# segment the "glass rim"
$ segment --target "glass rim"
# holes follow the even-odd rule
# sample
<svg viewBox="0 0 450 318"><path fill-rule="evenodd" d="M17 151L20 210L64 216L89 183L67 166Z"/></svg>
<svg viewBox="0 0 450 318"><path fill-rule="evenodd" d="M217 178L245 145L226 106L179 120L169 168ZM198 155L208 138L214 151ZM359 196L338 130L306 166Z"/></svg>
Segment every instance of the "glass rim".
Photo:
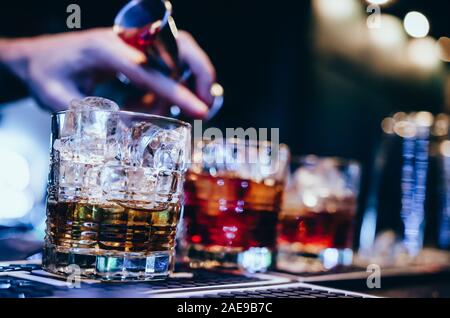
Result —
<svg viewBox="0 0 450 318"><path fill-rule="evenodd" d="M137 116L145 117L151 119L157 119L166 121L170 122L186 127L190 129L193 128L191 124L180 120L175 118L168 117L157 115L139 112L130 111L118 110L120 111L106 110L90 110L94 112L115 113L122 114L132 116L139 117ZM53 112L52 115L55 116L64 115L72 111L68 109L63 111Z"/></svg>
<svg viewBox="0 0 450 318"><path fill-rule="evenodd" d="M322 161L327 160L331 162L336 166L348 166L355 165L359 167L361 167L361 163L358 161L354 159L349 158L349 159L337 156L323 156L310 154L308 155L292 155L291 157L290 164L301 164L316 163Z"/></svg>

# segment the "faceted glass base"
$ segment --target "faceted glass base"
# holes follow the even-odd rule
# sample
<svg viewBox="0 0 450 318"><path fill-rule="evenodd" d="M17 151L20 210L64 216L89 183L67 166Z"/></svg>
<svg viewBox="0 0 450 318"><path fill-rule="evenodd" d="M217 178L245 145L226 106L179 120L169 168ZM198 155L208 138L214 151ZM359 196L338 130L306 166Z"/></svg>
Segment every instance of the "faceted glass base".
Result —
<svg viewBox="0 0 450 318"><path fill-rule="evenodd" d="M273 254L270 249L263 247L253 247L243 251L242 248L235 248L216 246L207 248L197 244L189 246L187 254L187 261L191 268L237 268L251 273L260 272L265 272L273 264L272 260Z"/></svg>
<svg viewBox="0 0 450 318"><path fill-rule="evenodd" d="M79 275L83 277L105 281L146 281L166 279L173 270L174 251L151 252L141 253L109 251L93 249L73 248L66 248L49 245L45 245L43 259L43 267L46 271L64 276Z"/></svg>
<svg viewBox="0 0 450 318"><path fill-rule="evenodd" d="M353 253L352 249L343 249L329 248L322 250L319 254L303 253L280 245L277 256L277 269L278 269L294 273L316 273L328 271L337 267L348 266L352 265L353 259Z"/></svg>

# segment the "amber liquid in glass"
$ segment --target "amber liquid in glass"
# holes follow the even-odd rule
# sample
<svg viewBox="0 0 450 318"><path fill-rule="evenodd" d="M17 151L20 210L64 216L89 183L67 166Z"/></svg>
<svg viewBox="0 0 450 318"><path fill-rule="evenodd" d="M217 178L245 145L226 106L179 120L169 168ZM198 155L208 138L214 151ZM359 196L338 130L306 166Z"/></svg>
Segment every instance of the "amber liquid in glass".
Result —
<svg viewBox="0 0 450 318"><path fill-rule="evenodd" d="M165 209L143 209L132 207L137 205L112 202L108 204L93 204L81 202L58 202L49 200L47 204L47 222L45 256L44 267L52 272L64 274L67 267L75 263L81 267L81 273L88 276L94 274L94 270L99 274L118 268L125 268L132 273L135 269L139 276L145 269L147 261L156 264L155 275L158 267L165 268L170 265L171 256L174 252L176 229L181 212L181 203L168 204ZM130 257L126 261L123 257L124 251ZM154 255L151 260L146 260L146 255Z"/></svg>
<svg viewBox="0 0 450 318"><path fill-rule="evenodd" d="M176 228L180 214L180 204L169 204L167 209L161 210L151 210L132 208L113 203L109 205L98 205L86 203L68 202L48 202L47 219L48 228L47 233L50 242L58 246L70 248L94 248L98 250L110 250L128 252L138 252L170 250L174 247Z"/></svg>

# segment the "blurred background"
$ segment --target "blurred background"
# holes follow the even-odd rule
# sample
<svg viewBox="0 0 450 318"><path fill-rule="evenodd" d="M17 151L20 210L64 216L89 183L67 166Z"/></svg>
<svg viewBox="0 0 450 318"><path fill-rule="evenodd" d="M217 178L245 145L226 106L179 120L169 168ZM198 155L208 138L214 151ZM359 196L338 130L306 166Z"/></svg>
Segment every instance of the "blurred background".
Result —
<svg viewBox="0 0 450 318"><path fill-rule="evenodd" d="M306 0L302 1L220 0L172 0L175 19L179 28L191 32L210 57L216 67L219 81L225 88L225 105L208 125L222 128L233 127L280 128L280 140L288 144L295 155L315 154L355 159L362 163L363 171L358 220L360 224L366 210L377 151L383 136L382 119L397 112L425 111L434 114L450 111L450 78L449 69L437 44L439 38L450 35L448 16L450 5L449 1L391 0ZM38 108L31 98L27 98L25 86L14 79L0 75L0 207L0 223L4 226L20 223L25 227L36 227L36 236L43 239L44 202L48 162L50 114ZM0 6L0 37L19 37L49 33L68 32L66 24L66 8L71 3L80 4L82 29L112 25L116 13L127 1L109 0L85 1L63 0L43 0L37 1L3 2Z"/></svg>

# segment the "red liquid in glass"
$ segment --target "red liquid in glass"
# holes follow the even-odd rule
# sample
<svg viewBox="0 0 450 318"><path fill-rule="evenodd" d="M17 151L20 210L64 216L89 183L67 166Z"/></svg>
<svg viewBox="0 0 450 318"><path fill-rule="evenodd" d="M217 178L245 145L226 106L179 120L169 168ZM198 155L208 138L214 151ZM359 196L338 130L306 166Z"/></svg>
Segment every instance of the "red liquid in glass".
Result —
<svg viewBox="0 0 450 318"><path fill-rule="evenodd" d="M157 35L160 30L160 28L157 23L151 23L143 27L137 28L129 28L125 29L123 28L117 27L117 33L120 38L126 43L131 46L145 53L148 48L153 45Z"/></svg>
<svg viewBox="0 0 450 318"><path fill-rule="evenodd" d="M186 194L184 221L187 227L187 241L191 244L199 245L206 249L216 250L221 247L242 251L254 247L265 247L273 249L276 243L276 226L278 217L283 185L278 183L271 185L264 184L229 176L215 177L204 174L200 175L192 173L188 173L185 185L185 196Z"/></svg>
<svg viewBox="0 0 450 318"><path fill-rule="evenodd" d="M298 209L298 211L287 211L280 216L279 227L278 242L279 246L289 246L291 250L296 249L300 252L319 254L321 250L327 248L335 248L339 249L352 248L353 235L354 229L354 219L356 207L355 199L349 198L341 201L338 208L332 211L324 209L317 211L311 211L304 207Z"/></svg>

